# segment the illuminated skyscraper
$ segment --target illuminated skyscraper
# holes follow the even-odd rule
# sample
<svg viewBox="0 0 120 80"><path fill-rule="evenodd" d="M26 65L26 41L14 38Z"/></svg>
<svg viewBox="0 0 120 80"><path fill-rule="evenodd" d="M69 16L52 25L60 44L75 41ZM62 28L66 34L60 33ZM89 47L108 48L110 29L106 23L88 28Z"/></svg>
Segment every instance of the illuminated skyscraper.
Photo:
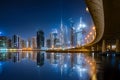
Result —
<svg viewBox="0 0 120 80"><path fill-rule="evenodd" d="M80 19L80 23L77 28L75 33L76 37L77 46L82 46L83 44L83 38L85 30L86 25L84 24L83 24L82 20L82 16Z"/></svg>
<svg viewBox="0 0 120 80"><path fill-rule="evenodd" d="M60 47L60 42L57 29L55 29L51 32L50 37L51 48L56 48Z"/></svg>
<svg viewBox="0 0 120 80"><path fill-rule="evenodd" d="M63 48L67 47L68 43L68 37L69 39L68 30L67 26L63 26L62 20L61 20L60 33L60 39L61 47Z"/></svg>
<svg viewBox="0 0 120 80"><path fill-rule="evenodd" d="M73 38L75 38L74 29L75 28L71 27L70 32L71 36L70 34L70 39L71 47L73 47L75 43L75 39Z"/></svg>
<svg viewBox="0 0 120 80"><path fill-rule="evenodd" d="M40 49L43 47L44 47L44 32L41 30L40 29L37 33L37 48Z"/></svg>

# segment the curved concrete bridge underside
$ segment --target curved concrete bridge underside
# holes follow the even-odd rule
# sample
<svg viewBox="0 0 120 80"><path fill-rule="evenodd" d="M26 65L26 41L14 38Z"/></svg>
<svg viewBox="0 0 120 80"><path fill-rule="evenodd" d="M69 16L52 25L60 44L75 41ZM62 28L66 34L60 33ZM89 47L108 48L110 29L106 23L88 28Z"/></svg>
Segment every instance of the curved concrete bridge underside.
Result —
<svg viewBox="0 0 120 80"><path fill-rule="evenodd" d="M94 22L96 29L96 37L94 41L91 43L87 45L90 45L94 44L101 40L102 37L104 32L104 15L103 8L103 4L102 0L85 0L88 7L89 11L90 12Z"/></svg>
<svg viewBox="0 0 120 80"><path fill-rule="evenodd" d="M111 39L109 40L114 39L120 39L120 0L85 0L88 7L90 13L93 19L96 29L96 39L90 44L88 45L92 45L98 42L102 39L107 39L105 40Z"/></svg>

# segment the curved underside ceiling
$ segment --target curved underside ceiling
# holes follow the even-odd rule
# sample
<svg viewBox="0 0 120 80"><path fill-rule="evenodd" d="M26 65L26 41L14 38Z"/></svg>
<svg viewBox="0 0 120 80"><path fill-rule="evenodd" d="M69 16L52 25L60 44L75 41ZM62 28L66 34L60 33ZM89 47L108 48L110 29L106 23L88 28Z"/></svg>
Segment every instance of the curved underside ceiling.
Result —
<svg viewBox="0 0 120 80"><path fill-rule="evenodd" d="M86 46L92 45L96 43L101 40L102 37L104 32L104 15L103 8L103 4L102 0L85 0L90 13L93 19L94 25L95 23L96 31L96 36L95 40L91 43Z"/></svg>

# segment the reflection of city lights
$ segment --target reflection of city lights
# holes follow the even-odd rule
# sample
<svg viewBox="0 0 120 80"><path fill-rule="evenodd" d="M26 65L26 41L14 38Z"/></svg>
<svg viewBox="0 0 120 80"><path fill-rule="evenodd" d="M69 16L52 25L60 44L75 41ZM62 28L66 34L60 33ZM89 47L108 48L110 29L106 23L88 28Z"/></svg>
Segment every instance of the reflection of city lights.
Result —
<svg viewBox="0 0 120 80"><path fill-rule="evenodd" d="M2 33L3 32L0 32L0 36Z"/></svg>
<svg viewBox="0 0 120 80"><path fill-rule="evenodd" d="M67 64L64 64L64 67L67 68Z"/></svg>
<svg viewBox="0 0 120 80"><path fill-rule="evenodd" d="M88 35L87 37L89 38L91 36Z"/></svg>
<svg viewBox="0 0 120 80"><path fill-rule="evenodd" d="M2 65L1 61L0 63L0 67Z"/></svg>
<svg viewBox="0 0 120 80"><path fill-rule="evenodd" d="M77 70L81 72L81 71L85 72L83 71L87 71L87 69L79 66L76 66Z"/></svg>

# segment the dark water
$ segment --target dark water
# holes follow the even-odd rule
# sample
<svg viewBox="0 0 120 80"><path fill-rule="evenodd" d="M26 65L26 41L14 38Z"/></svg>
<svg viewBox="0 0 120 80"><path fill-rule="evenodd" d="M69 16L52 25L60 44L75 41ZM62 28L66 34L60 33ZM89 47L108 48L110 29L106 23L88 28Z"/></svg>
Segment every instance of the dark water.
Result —
<svg viewBox="0 0 120 80"><path fill-rule="evenodd" d="M14 52L8 53L4 52L0 52L0 80L120 80L120 58L116 56L101 56L96 53L55 53L37 52Z"/></svg>

